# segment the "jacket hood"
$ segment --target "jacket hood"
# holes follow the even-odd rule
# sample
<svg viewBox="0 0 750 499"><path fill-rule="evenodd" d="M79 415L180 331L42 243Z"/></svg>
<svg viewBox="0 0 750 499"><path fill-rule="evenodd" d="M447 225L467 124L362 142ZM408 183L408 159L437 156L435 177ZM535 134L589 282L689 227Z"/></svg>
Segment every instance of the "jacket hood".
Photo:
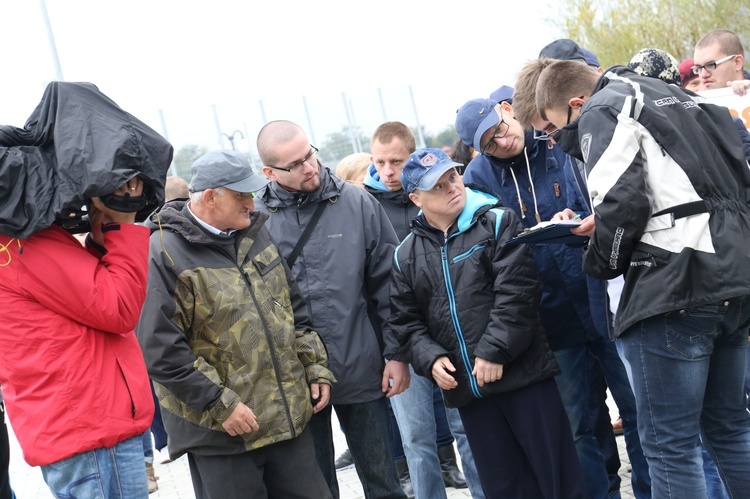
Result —
<svg viewBox="0 0 750 499"><path fill-rule="evenodd" d="M457 223L458 232L462 232L469 228L478 215L487 211L484 207L493 207L499 204L499 199L485 192L466 187L466 204L458 218Z"/></svg>
<svg viewBox="0 0 750 499"><path fill-rule="evenodd" d="M363 184L370 187L373 189L383 191L390 191L381 180L379 175L373 163L371 163L368 168Z"/></svg>
<svg viewBox="0 0 750 499"><path fill-rule="evenodd" d="M569 155L581 161L586 162L579 139L579 123L577 119L561 129L560 133L556 140L559 147ZM592 95L606 86L611 80L604 75L611 72L619 75L623 75L629 78L634 77L642 77L626 66L612 66L604 72L595 85ZM582 114L586 108L587 110L588 100L581 110Z"/></svg>
<svg viewBox="0 0 750 499"><path fill-rule="evenodd" d="M466 205L458 217L455 226L455 230L449 235L453 236L463 232L470 228L478 217L494 206L503 206L499 199L491 194L492 191L476 188L480 186L465 187L466 195ZM431 230L438 230L431 227L424 216L423 212L420 210L416 221L426 229Z"/></svg>
<svg viewBox="0 0 750 499"><path fill-rule="evenodd" d="M294 204L301 206L308 204L315 204L322 200L327 200L341 195L341 189L346 182L331 174L329 168L321 166L320 172L321 178L321 185L315 192L294 192L288 191L279 185L278 182L272 182L259 191L259 196L264 204L269 210L274 211L279 208L286 207Z"/></svg>
<svg viewBox="0 0 750 499"><path fill-rule="evenodd" d="M381 203L386 202L399 205L404 204L413 204L409 198L408 195L403 189L398 191L382 190L366 185L365 190L381 202Z"/></svg>

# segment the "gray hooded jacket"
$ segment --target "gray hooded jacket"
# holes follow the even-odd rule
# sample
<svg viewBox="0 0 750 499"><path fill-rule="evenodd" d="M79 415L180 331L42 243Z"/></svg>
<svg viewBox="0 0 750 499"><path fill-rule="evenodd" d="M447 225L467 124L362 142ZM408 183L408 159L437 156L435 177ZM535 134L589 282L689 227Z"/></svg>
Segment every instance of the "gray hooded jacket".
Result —
<svg viewBox="0 0 750 499"><path fill-rule="evenodd" d="M256 200L256 209L269 214L267 226L285 259L291 254L319 203L329 203L293 266L292 273L308 304L311 320L326 345L329 356L329 367L338 381L332 388L332 404L347 404L369 402L382 397L381 385L384 358L406 361L395 338L390 331L383 328L390 314L389 283L393 251L399 241L382 207L370 194L335 177L327 168L321 168L321 187L313 193L289 192L274 182L261 190Z"/></svg>

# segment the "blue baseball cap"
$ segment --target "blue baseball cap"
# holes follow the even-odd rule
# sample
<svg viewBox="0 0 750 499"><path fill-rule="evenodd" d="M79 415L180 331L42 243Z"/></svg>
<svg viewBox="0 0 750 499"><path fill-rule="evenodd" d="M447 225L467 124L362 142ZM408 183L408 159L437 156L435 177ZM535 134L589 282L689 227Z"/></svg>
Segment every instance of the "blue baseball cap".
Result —
<svg viewBox="0 0 750 499"><path fill-rule="evenodd" d="M418 149L410 155L409 160L404 164L401 175L401 180L404 190L409 193L415 190L430 190L438 181L445 172L453 168L458 167L463 165L452 160L442 149L436 148L427 148L425 149Z"/></svg>
<svg viewBox="0 0 750 499"><path fill-rule="evenodd" d="M587 64L592 67L597 68L601 66L599 61L597 57L594 53L587 49L582 47L581 50L583 51L585 58Z"/></svg>
<svg viewBox="0 0 750 499"><path fill-rule="evenodd" d="M511 104L514 91L514 87L503 85L497 89L490 94L490 99L495 101L499 103L506 101Z"/></svg>
<svg viewBox="0 0 750 499"><path fill-rule="evenodd" d="M489 129L497 125L500 121L500 117L495 109L496 101L489 99L474 99L467 102L458 110L455 125L458 134L462 141L467 145L473 147L476 151L481 152L481 136Z"/></svg>

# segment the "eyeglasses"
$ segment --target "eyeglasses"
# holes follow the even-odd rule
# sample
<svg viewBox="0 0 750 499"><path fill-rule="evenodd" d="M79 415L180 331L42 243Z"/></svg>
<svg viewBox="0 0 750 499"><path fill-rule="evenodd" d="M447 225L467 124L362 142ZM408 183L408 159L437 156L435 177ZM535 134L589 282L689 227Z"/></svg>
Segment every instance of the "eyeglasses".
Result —
<svg viewBox="0 0 750 499"><path fill-rule="evenodd" d="M716 61L710 61L703 65L693 65L691 68L693 74L698 75L700 74L701 70L705 69L708 73L715 71L718 65L737 57L737 54L727 56Z"/></svg>
<svg viewBox="0 0 750 499"><path fill-rule="evenodd" d="M264 165L274 169L281 170L286 172L291 173L297 168L302 166L307 163L314 167L316 166L316 158L313 157L318 153L318 149L314 146L310 145L311 149L309 153L301 160L293 163L288 167L279 167L271 165Z"/></svg>
<svg viewBox="0 0 750 499"><path fill-rule="evenodd" d="M535 140L546 141L551 139L553 140L559 134L560 128L554 128L554 125L550 123L542 130L533 129L533 137ZM550 128L553 128L551 131Z"/></svg>
<svg viewBox="0 0 750 499"><path fill-rule="evenodd" d="M501 139L505 137L509 130L509 125L504 121L504 117L502 107L500 107L500 121L494 131L492 137L486 145L482 148L481 153L486 156L493 156L497 149L498 148L497 144L496 139Z"/></svg>
<svg viewBox="0 0 750 499"><path fill-rule="evenodd" d="M550 139L556 142L558 138L562 131L562 128L558 128L547 134L548 140Z"/></svg>

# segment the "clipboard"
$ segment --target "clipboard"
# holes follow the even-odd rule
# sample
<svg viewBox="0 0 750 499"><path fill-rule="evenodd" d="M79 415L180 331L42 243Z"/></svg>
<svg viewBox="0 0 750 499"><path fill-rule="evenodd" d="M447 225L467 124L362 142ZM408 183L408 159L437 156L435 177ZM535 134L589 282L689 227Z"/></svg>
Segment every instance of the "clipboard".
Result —
<svg viewBox="0 0 750 499"><path fill-rule="evenodd" d="M553 221L541 222L533 227L525 229L515 237L509 240L506 244L523 244L546 243L565 244L578 246L582 246L589 238L585 236L576 235L571 233L571 229L581 225L581 220L564 220L562 221Z"/></svg>

